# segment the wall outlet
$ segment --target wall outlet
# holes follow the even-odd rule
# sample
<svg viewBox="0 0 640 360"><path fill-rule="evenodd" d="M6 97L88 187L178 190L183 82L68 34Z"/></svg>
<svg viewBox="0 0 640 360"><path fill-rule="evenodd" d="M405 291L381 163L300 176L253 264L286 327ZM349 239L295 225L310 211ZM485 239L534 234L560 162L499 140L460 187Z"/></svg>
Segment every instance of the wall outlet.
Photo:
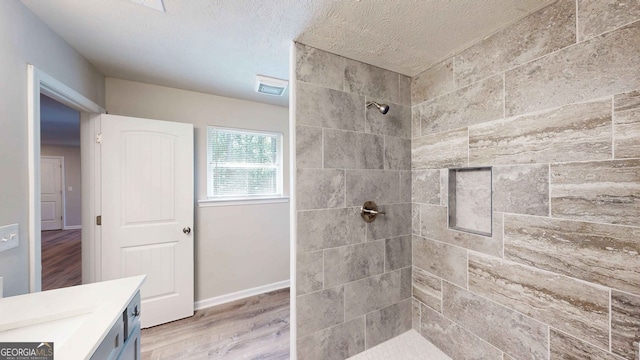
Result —
<svg viewBox="0 0 640 360"><path fill-rule="evenodd" d="M8 250L14 248L18 247L19 241L19 224L13 224L1 227L0 228L0 252Z"/></svg>

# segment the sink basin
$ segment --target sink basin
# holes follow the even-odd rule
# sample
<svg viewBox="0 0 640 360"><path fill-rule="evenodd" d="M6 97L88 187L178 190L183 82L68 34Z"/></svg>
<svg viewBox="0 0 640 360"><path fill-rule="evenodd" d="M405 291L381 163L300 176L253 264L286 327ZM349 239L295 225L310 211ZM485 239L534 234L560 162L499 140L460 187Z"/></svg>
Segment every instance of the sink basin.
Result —
<svg viewBox="0 0 640 360"><path fill-rule="evenodd" d="M59 346L65 343L72 334L75 333L91 314L94 309L80 309L75 311L53 314L44 317L27 319L12 323L0 323L0 342L53 342Z"/></svg>

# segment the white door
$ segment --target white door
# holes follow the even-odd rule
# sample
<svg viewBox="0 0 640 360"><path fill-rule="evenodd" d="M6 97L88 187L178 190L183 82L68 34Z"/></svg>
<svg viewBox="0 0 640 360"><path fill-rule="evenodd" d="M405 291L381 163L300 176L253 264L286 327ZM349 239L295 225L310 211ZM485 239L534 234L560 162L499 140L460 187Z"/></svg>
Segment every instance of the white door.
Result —
<svg viewBox="0 0 640 360"><path fill-rule="evenodd" d="M41 157L41 230L58 230L62 229L63 220L62 201L62 163L61 158L49 157Z"/></svg>
<svg viewBox="0 0 640 360"><path fill-rule="evenodd" d="M187 124L102 114L101 120L102 212L101 216L102 246L102 281L137 275L146 274L147 278L141 290L142 304L141 322L143 327L153 326L193 315L194 307L193 214L194 205L193 194L194 183L193 176L193 125Z"/></svg>

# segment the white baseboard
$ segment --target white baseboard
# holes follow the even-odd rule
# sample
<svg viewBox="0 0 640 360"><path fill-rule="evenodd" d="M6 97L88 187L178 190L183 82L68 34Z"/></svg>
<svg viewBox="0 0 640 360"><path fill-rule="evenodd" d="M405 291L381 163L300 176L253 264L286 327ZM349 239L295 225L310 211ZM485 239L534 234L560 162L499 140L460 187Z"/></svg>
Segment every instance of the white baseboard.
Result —
<svg viewBox="0 0 640 360"><path fill-rule="evenodd" d="M80 229L83 227L80 225L74 225L72 226L64 226L63 230L71 230Z"/></svg>
<svg viewBox="0 0 640 360"><path fill-rule="evenodd" d="M232 293L219 296L207 299L196 301L194 305L195 310L199 310L210 307L246 298L285 288L290 287L290 280L286 280L284 281L278 282L257 287Z"/></svg>

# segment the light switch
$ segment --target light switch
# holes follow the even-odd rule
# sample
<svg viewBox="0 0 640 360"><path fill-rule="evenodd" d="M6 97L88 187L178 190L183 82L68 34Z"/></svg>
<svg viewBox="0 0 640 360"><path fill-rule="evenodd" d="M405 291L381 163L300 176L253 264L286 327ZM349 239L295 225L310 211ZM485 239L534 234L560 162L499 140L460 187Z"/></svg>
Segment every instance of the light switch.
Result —
<svg viewBox="0 0 640 360"><path fill-rule="evenodd" d="M1 227L0 228L0 252L3 251L18 247L19 241L19 224L13 224Z"/></svg>
<svg viewBox="0 0 640 360"><path fill-rule="evenodd" d="M72 192L73 190L72 186L68 186L68 192Z"/></svg>

